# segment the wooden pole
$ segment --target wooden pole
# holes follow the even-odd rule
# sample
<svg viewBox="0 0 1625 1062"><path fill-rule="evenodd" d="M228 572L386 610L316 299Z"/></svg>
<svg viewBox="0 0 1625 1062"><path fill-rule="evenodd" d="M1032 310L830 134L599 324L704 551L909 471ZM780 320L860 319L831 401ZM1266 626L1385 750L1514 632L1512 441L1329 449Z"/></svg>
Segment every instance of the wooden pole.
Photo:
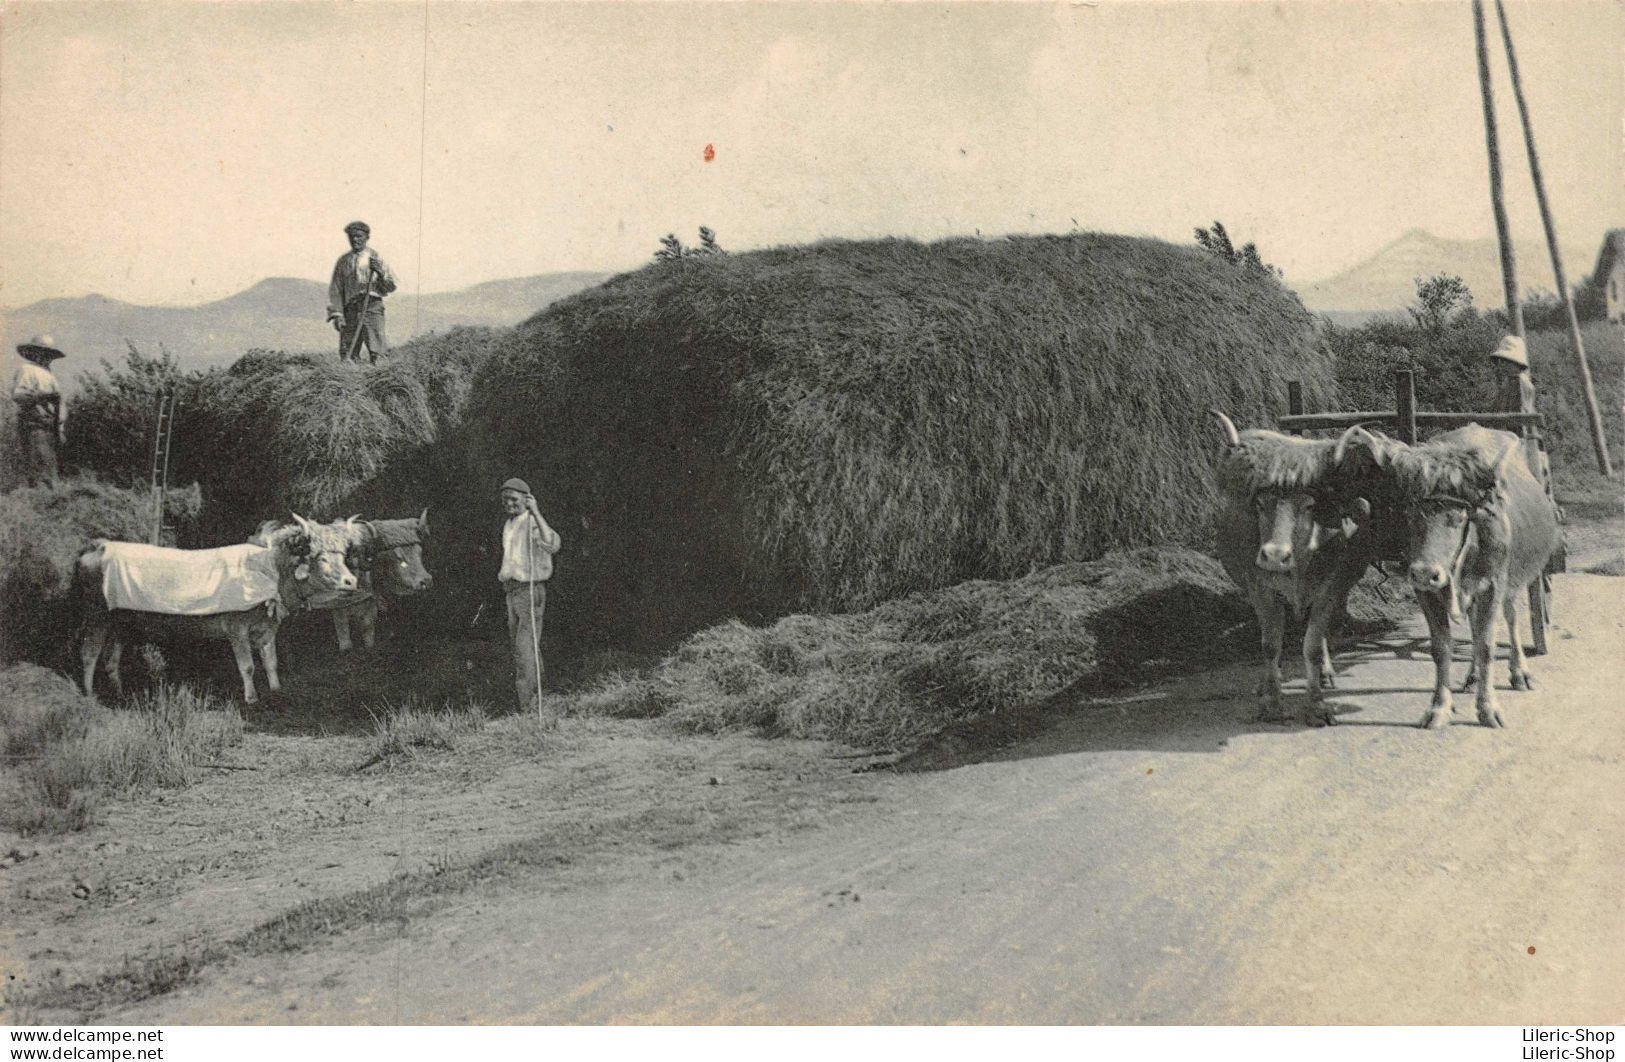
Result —
<svg viewBox="0 0 1625 1062"><path fill-rule="evenodd" d="M1288 398L1289 416L1298 416L1304 413L1302 390L1302 385L1300 381L1294 380L1288 382ZM1295 430L1288 427L1287 432L1291 434L1300 434L1302 430Z"/></svg>
<svg viewBox="0 0 1625 1062"><path fill-rule="evenodd" d="M1492 205L1498 236L1508 317L1514 334L1524 339L1524 325L1518 291L1515 255L1511 240L1504 202L1502 174L1482 0L1472 0L1477 60L1485 124Z"/></svg>
<svg viewBox="0 0 1625 1062"><path fill-rule="evenodd" d="M1612 472L1606 440L1582 338L1557 239L1555 226L1546 193L1530 119L1503 0L1496 0L1496 7L1515 98L1519 112L1534 186L1552 262L1555 281L1565 312L1586 404L1591 434L1599 469L1606 476Z"/></svg>
<svg viewBox="0 0 1625 1062"><path fill-rule="evenodd" d="M1416 444L1418 435L1414 383L1414 373L1409 370L1397 370L1394 375L1394 384L1396 404L1396 433L1401 442L1412 445Z"/></svg>

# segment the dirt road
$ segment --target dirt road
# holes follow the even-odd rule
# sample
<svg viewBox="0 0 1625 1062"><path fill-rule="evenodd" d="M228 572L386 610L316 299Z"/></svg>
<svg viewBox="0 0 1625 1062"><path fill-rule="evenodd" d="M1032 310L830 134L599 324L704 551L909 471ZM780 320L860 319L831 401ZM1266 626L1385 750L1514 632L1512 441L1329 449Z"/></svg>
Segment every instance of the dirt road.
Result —
<svg viewBox="0 0 1625 1062"><path fill-rule="evenodd" d="M177 991L99 1014L111 1022L418 1022L1621 1023L1625 1011L1625 583L1596 575L1560 576L1553 652L1535 662L1538 691L1502 694L1508 731L1477 728L1468 698L1459 696L1457 724L1443 733L1419 732L1430 671L1425 652L1396 660L1403 639L1353 653L1338 695L1344 725L1319 731L1248 723L1251 668L1232 668L1169 684L1122 703L1080 705L1039 737L986 762L923 775L857 775L845 791L857 800L811 828L718 840L689 850L685 873L657 863L576 888L543 879L472 890L451 908L358 929L291 952L232 958Z"/></svg>

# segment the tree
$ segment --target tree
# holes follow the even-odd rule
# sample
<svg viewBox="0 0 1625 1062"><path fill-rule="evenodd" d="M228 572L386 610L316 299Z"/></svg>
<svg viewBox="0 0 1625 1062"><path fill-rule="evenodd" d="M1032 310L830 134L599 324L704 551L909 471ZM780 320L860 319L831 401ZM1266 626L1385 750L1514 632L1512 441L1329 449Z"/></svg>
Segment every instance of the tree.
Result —
<svg viewBox="0 0 1625 1062"><path fill-rule="evenodd" d="M1417 296L1414 304L1408 311L1418 327L1429 333L1440 333L1458 314L1472 307L1473 297L1469 288L1458 275L1440 273L1427 279L1415 278Z"/></svg>
<svg viewBox="0 0 1625 1062"><path fill-rule="evenodd" d="M706 226L701 226L698 231L702 243L695 253L712 255L725 253L716 240L714 231Z"/></svg>

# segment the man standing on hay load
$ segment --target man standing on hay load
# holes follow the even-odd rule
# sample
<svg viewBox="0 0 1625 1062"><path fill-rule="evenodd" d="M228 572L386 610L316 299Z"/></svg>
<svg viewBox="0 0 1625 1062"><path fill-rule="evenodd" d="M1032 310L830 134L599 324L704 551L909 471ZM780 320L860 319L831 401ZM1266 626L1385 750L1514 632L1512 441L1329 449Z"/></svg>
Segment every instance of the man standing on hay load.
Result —
<svg viewBox="0 0 1625 1062"><path fill-rule="evenodd" d="M337 260L330 283L327 310L328 320L339 332L339 356L341 361L354 360L359 363L360 346L364 342L368 349L370 364L388 353L383 298L397 289L395 275L375 251L368 247L370 228L364 221L353 221L344 228L352 249Z"/></svg>
<svg viewBox="0 0 1625 1062"><path fill-rule="evenodd" d="M561 537L543 520L527 482L514 477L503 484L499 495L507 518L502 534L502 558L499 577L505 592L507 622L512 644L518 705L522 712L536 712L545 726L556 726L557 715L543 715L541 685L543 669L539 641L546 598L546 582L553 572L553 555L561 549Z"/></svg>
<svg viewBox="0 0 1625 1062"><path fill-rule="evenodd" d="M65 356L49 336L40 335L16 347L24 362L14 376L12 395L16 408L19 433L19 465L29 486L54 485L58 471L57 449L65 440L65 405L56 379L49 367L51 362Z"/></svg>

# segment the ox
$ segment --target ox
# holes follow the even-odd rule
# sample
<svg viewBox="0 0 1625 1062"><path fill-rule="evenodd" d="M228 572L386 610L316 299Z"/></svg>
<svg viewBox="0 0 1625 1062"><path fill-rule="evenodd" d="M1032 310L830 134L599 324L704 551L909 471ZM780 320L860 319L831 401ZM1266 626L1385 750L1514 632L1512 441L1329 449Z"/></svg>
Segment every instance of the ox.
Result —
<svg viewBox="0 0 1625 1062"><path fill-rule="evenodd" d="M1529 585L1538 578L1561 543L1556 506L1526 463L1519 437L1471 423L1413 447L1377 444L1356 428L1344 441L1368 447L1388 472L1404 511L1409 577L1428 625L1435 668L1435 691L1423 725L1431 729L1447 726L1453 709L1450 681L1452 614L1467 613L1472 629L1473 653L1468 685L1477 680L1476 706L1479 724L1492 728L1504 727L1490 676L1498 614L1504 615L1508 630L1510 681L1514 690L1532 689L1517 626L1521 603Z"/></svg>
<svg viewBox="0 0 1625 1062"><path fill-rule="evenodd" d="M1258 689L1260 721L1280 721L1291 717L1282 710L1280 661L1287 605L1307 620L1302 652L1310 701L1306 721L1316 726L1335 723L1335 715L1324 707L1320 688L1336 684L1326 637L1349 592L1376 557L1372 536L1362 532L1348 514L1369 515L1369 505L1349 497L1343 484L1334 441L1302 439L1258 428L1239 433L1228 417L1214 409L1224 433L1224 449L1219 472L1223 504L1216 529L1216 553L1229 574L1246 592L1260 625L1263 671ZM1330 502L1348 504L1348 511Z"/></svg>
<svg viewBox="0 0 1625 1062"><path fill-rule="evenodd" d="M248 545L215 550L177 550L98 540L79 555L75 575L78 598L86 615L80 650L85 693L92 695L96 663L107 648L106 671L122 697L119 663L126 634L130 631L170 630L193 636L229 641L243 682L245 703L257 703L252 650L258 647L271 691L280 690L274 637L284 615L303 606L313 592L353 590L357 583L344 558L349 539L343 527L316 525L295 514L295 523L271 535L261 546ZM137 583L144 568L152 577L153 594L178 586L192 598L161 610L118 606L125 596L109 595L110 574L132 575ZM236 600L238 608L217 607L219 602ZM198 597L200 583L208 593Z"/></svg>
<svg viewBox="0 0 1625 1062"><path fill-rule="evenodd" d="M310 600L310 609L330 611L340 652L352 649L351 623L355 621L364 648L375 647L377 618L387 601L429 589L434 579L423 563L423 541L430 535L426 509L418 518L364 521L352 516L346 523L351 535L350 565L359 582L354 592L322 594Z"/></svg>

